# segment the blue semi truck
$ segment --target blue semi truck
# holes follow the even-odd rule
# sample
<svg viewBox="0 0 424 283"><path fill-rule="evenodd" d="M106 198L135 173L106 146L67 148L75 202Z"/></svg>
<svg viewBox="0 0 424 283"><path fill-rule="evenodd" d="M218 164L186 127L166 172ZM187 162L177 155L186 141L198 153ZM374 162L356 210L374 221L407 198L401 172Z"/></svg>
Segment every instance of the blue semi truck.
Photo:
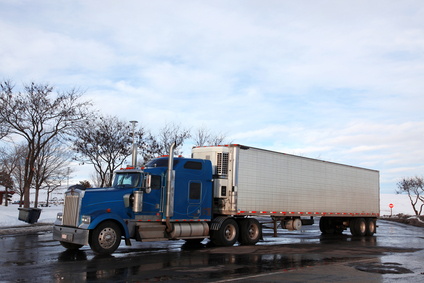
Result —
<svg viewBox="0 0 424 283"><path fill-rule="evenodd" d="M131 245L131 239L144 242L182 239L188 241L199 242L208 237L215 245L230 246L237 242L246 245L255 245L262 238L262 227L258 219L267 216L284 228L297 231L314 217L320 217L320 229L322 233L341 233L348 228L354 236L372 236L376 231L376 220L379 215L379 171L302 157L240 145L230 145L192 148L192 158L173 157L175 144L171 147L169 156L153 159L142 168L128 167L115 172L113 186L109 188L93 188L85 189L79 186L72 186L66 191L63 212L58 214L53 230L53 238L61 243L66 249L77 249L88 244L96 254L112 254L124 239L126 245Z"/></svg>

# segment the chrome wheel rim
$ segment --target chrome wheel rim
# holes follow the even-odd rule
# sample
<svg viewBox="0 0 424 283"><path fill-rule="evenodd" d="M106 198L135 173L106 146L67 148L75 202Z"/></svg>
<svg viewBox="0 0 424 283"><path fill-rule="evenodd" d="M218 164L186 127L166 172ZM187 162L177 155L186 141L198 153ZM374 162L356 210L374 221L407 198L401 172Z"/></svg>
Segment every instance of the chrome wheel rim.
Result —
<svg viewBox="0 0 424 283"><path fill-rule="evenodd" d="M107 249L111 248L116 242L117 238L117 235L115 230L111 228L107 227L102 230L99 235L99 244L102 248Z"/></svg>

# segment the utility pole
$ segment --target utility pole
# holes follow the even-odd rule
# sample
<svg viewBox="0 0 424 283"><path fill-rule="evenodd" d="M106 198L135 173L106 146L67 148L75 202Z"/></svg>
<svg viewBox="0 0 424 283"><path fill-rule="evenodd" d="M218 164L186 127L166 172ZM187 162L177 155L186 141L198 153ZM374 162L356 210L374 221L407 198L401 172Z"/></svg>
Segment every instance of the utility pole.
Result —
<svg viewBox="0 0 424 283"><path fill-rule="evenodd" d="M67 188L69 188L69 181L70 175L69 177L70 173L70 167L68 167L67 170Z"/></svg>

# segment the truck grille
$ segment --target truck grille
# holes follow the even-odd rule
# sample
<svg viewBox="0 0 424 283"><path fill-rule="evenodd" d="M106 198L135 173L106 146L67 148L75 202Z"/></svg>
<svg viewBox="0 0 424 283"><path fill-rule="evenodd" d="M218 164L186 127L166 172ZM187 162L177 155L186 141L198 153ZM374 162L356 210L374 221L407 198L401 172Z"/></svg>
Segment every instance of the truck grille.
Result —
<svg viewBox="0 0 424 283"><path fill-rule="evenodd" d="M216 174L219 175L226 175L228 174L228 170L229 154L227 153L217 153L217 159Z"/></svg>
<svg viewBox="0 0 424 283"><path fill-rule="evenodd" d="M64 205L63 218L63 225L68 226L74 226L74 227L78 226L79 210L80 202L80 198L79 194L74 192L69 192L71 193L66 193Z"/></svg>

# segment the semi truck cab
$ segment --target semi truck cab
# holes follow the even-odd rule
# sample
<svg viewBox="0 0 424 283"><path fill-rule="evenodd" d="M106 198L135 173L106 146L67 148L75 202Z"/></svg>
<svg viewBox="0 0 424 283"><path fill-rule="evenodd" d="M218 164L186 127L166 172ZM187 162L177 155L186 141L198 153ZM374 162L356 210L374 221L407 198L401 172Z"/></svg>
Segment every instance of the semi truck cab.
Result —
<svg viewBox="0 0 424 283"><path fill-rule="evenodd" d="M112 187L108 188L91 188L85 189L81 186L72 186L66 191L63 212L58 214L53 230L53 238L69 249L76 249L88 244L97 253L112 253L118 246L123 238L127 245L131 245L130 239L141 241L180 239L203 239L209 236L209 227L207 223L212 219L212 166L210 160L179 158L170 158L166 157L154 159L141 168L129 167L116 171Z"/></svg>

